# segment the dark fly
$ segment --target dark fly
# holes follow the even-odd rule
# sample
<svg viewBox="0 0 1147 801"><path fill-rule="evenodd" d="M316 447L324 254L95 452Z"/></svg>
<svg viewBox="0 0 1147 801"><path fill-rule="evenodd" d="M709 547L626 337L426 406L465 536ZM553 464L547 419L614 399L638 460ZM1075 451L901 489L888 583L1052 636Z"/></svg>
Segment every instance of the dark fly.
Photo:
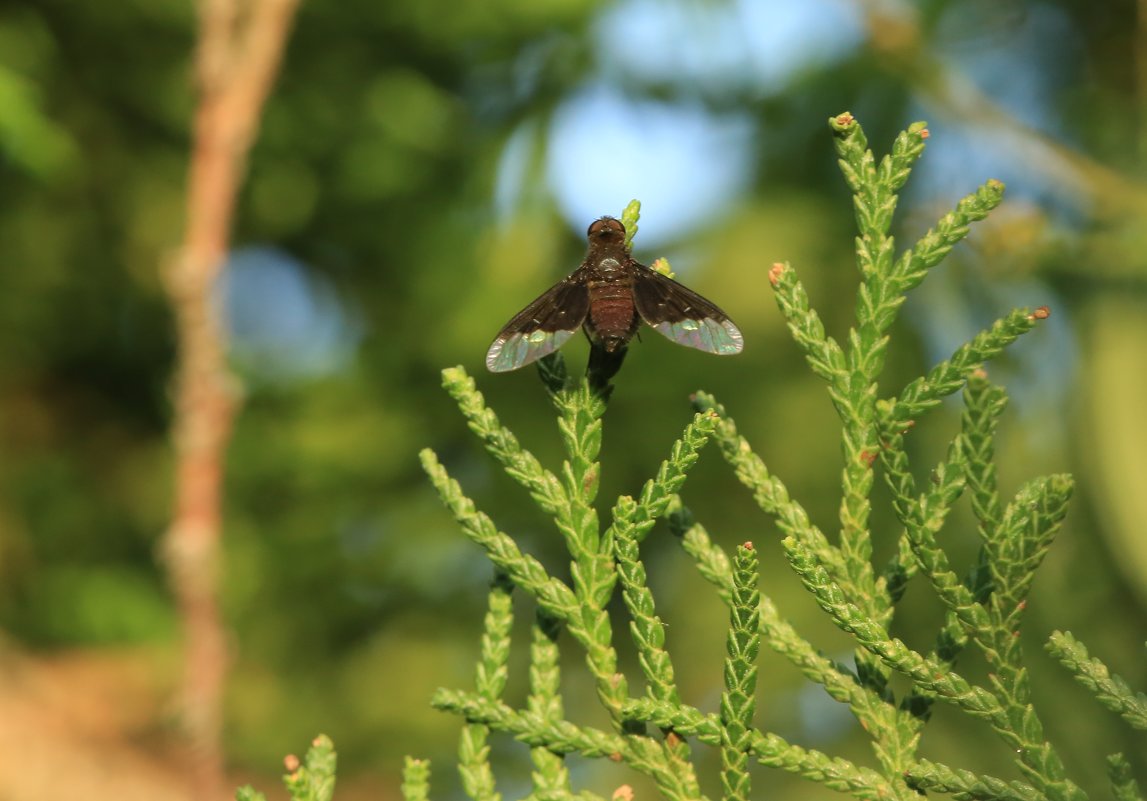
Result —
<svg viewBox="0 0 1147 801"><path fill-rule="evenodd" d="M585 259L576 270L523 309L500 331L486 354L486 366L495 373L518 369L558 349L582 327L593 344L608 354L623 352L642 321L676 343L718 355L732 355L743 351L743 335L720 308L688 288L632 259L625 242L626 231L620 220L603 216L588 227L589 248Z"/></svg>

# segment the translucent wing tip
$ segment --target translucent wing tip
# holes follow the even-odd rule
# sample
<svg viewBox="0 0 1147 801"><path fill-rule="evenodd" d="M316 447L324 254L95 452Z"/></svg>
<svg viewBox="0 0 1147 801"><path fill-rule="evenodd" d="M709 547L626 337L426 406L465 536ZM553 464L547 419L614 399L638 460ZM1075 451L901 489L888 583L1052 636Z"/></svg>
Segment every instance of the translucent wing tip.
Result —
<svg viewBox="0 0 1147 801"><path fill-rule="evenodd" d="M725 349L717 351L718 355L733 355L741 353L744 348L744 340L743 335L739 329L731 321L726 319L720 325L728 336L729 342Z"/></svg>
<svg viewBox="0 0 1147 801"><path fill-rule="evenodd" d="M516 332L507 336L500 336L493 342L487 352L485 362L489 371L497 373L518 369L556 350L573 336L574 331L564 331L548 332L537 330L529 333Z"/></svg>
<svg viewBox="0 0 1147 801"><path fill-rule="evenodd" d="M510 359L503 357L504 347L507 341L499 339L492 344L487 352L485 362L488 370L496 373L509 371L520 365L514 365Z"/></svg>
<svg viewBox="0 0 1147 801"><path fill-rule="evenodd" d="M744 345L743 335L731 320L726 319L721 321L710 318L698 319L688 319L672 322L667 321L656 324L652 327L663 335L679 344L717 355L734 355L743 351Z"/></svg>

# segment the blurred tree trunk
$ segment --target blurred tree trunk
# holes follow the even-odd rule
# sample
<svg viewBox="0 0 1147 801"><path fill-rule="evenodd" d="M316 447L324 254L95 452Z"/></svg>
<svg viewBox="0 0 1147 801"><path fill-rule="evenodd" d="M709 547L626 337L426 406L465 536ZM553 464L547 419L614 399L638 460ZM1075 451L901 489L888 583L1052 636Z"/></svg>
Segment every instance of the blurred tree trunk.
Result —
<svg viewBox="0 0 1147 801"><path fill-rule="evenodd" d="M174 515L164 543L164 556L184 627L185 649L182 716L192 753L190 764L195 798L204 799L224 798L223 763L220 740L222 696L227 659L224 632L218 609L217 590L223 474L226 450L239 391L226 365L226 337L213 291L226 259L235 202L263 106L279 62L298 0L201 0L199 7L199 37L195 63L198 94L188 185L185 236L166 271L166 284L175 315L179 347L173 432L177 459Z"/></svg>

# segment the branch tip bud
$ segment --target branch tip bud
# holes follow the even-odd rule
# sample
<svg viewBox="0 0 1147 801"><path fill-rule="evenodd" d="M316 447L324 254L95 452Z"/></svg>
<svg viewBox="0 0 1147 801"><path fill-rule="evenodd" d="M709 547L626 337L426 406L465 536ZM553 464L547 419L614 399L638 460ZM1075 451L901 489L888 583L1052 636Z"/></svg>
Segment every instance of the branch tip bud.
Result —
<svg viewBox="0 0 1147 801"><path fill-rule="evenodd" d="M768 278L771 285L775 288L778 284L781 276L787 268L785 264L778 262L773 264L768 274Z"/></svg>

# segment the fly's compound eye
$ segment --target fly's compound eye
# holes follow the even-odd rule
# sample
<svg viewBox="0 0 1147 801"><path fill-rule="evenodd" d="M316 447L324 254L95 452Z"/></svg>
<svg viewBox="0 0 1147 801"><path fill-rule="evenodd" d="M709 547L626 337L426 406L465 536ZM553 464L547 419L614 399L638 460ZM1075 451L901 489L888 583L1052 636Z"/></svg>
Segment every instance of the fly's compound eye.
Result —
<svg viewBox="0 0 1147 801"><path fill-rule="evenodd" d="M624 235L625 229L621 222L613 218L608 217L604 217L593 222L589 227L587 232L587 236L592 237L596 236L603 237L611 236L619 234Z"/></svg>

